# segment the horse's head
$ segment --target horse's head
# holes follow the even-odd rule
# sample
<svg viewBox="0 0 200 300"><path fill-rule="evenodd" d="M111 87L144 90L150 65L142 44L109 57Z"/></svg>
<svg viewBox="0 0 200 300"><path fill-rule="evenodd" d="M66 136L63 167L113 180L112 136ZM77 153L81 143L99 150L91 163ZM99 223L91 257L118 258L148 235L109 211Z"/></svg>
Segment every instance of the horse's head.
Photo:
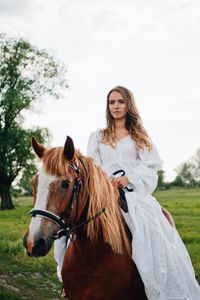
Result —
<svg viewBox="0 0 200 300"><path fill-rule="evenodd" d="M82 205L83 201L79 201L81 197L81 176L79 167L77 161L73 142L71 138L67 137L64 147L59 147L47 149L36 141L35 138L32 138L32 145L35 152L41 161L42 163L42 167L37 175L35 176L33 185L34 189L34 208L30 213L32 218L31 219L30 225L24 237L24 246L28 255L33 256L45 256L49 251L55 238L61 236L66 233L66 230L70 230L70 226L75 222L75 219L78 220L83 209Z"/></svg>

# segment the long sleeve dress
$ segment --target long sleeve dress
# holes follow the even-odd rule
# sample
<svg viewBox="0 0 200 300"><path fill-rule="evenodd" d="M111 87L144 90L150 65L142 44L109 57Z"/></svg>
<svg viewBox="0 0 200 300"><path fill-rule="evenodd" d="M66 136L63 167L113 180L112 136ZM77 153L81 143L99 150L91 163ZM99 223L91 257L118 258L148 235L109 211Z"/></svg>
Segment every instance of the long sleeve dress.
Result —
<svg viewBox="0 0 200 300"><path fill-rule="evenodd" d="M144 284L146 293L149 300L200 300L200 288L198 283L195 278L194 270L188 253L176 229L171 226L161 211L161 206L151 194L157 186L157 172L161 166L161 159L154 145L151 151L147 149L137 151L135 143L129 135L124 137L117 141L115 147L101 143L101 133L98 131L91 134L89 139L88 146L87 155L92 157L96 163L100 165L109 176L119 169L123 169L128 177L129 182L134 188L134 192L126 192L126 198L128 206L128 213L123 213L126 222L132 234L132 258L136 265Z"/></svg>

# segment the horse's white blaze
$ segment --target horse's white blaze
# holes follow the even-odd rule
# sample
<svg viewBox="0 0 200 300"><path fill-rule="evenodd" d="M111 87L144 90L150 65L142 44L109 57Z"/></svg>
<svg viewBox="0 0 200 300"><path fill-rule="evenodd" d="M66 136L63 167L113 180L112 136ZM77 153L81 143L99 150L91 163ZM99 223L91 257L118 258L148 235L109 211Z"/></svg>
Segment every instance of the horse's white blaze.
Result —
<svg viewBox="0 0 200 300"><path fill-rule="evenodd" d="M41 169L39 173L38 180L38 184L37 191L36 200L35 204L34 209L37 209L46 210L48 193L49 191L49 186L51 182L55 179L55 176L50 176L45 173L44 169ZM29 239L33 239L34 235L39 231L42 218L43 217L37 216L33 217L32 217L29 228Z"/></svg>

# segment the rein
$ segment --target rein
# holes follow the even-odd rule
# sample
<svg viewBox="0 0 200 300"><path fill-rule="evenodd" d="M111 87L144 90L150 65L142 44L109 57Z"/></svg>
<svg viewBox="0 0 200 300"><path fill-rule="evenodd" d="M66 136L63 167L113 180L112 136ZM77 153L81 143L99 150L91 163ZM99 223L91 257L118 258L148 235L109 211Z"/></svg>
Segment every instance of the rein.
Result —
<svg viewBox="0 0 200 300"><path fill-rule="evenodd" d="M77 229L96 219L98 217L103 213L105 213L105 208L104 208L93 216L77 225L74 225L70 223L70 218L73 207L75 200L77 200L77 204L76 217L77 218L78 209L79 201L79 194L81 187L82 183L79 176L80 174L80 170L76 164L70 163L69 164L69 165L75 172L77 176L75 180L74 186L72 192L72 193L66 212L65 217L67 221L66 224L61 217L47 210L33 209L29 212L32 218L33 217L40 216L53 222L60 227L56 234L53 238L55 240L60 238L65 235L68 239L71 233Z"/></svg>

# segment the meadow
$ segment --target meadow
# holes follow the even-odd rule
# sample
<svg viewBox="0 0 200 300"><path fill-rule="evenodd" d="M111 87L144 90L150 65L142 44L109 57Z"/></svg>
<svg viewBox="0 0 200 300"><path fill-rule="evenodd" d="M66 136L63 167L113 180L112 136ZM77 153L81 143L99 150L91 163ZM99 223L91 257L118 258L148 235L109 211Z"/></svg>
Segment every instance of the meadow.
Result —
<svg viewBox="0 0 200 300"><path fill-rule="evenodd" d="M28 213L32 207L32 197L23 197L15 200L16 209L8 211L0 211L0 300L16 300L27 299L44 300L48 299L53 300L60 300L60 294L61 284L58 280L56 274L56 265L53 256L53 249L46 257L38 258L31 258L25 255L22 243L22 237L28 226L30 218ZM198 281L200 282L200 189L174 189L176 190L156 191L154 194L162 206L168 209L175 219L176 226L190 254Z"/></svg>

